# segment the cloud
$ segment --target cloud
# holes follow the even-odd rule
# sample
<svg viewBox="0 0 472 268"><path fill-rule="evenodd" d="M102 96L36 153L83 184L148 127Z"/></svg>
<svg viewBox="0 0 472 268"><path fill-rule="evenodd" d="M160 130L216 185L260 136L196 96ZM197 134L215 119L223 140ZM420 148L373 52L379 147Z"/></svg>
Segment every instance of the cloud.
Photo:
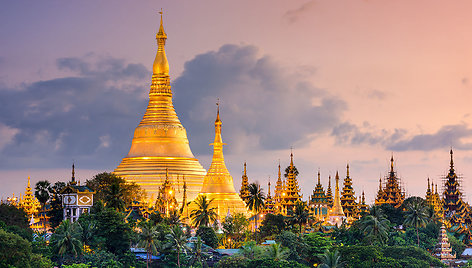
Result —
<svg viewBox="0 0 472 268"><path fill-rule="evenodd" d="M472 138L472 128L470 128L464 124L459 124L457 125L452 125L444 126L435 133L431 134L424 134L416 135L410 138L397 141L397 142L390 145L387 148L391 150L400 151L418 150L425 151L429 151L437 149L453 147L457 149L466 150L472 150L472 143L464 140L468 138Z"/></svg>
<svg viewBox="0 0 472 268"><path fill-rule="evenodd" d="M419 134L413 135L404 129L398 129L390 130L382 129L378 130L366 122L361 126L359 126L345 122L334 127L331 133L338 144L343 144L360 145L364 144L373 145L382 145L386 150L395 151L430 151L438 149L448 148L452 146L456 149L467 150L472 150L472 142L468 142L472 137L472 129L464 124L450 125L441 127L436 133L430 134Z"/></svg>
<svg viewBox="0 0 472 268"><path fill-rule="evenodd" d="M290 22L288 23L293 23L297 21L300 17L301 16L309 10L315 5L315 1L313 0L311 0L294 9L289 10L284 14L284 18L288 20Z"/></svg>
<svg viewBox="0 0 472 268"><path fill-rule="evenodd" d="M214 137L214 124L216 109L215 103L218 97L221 101L221 116L223 123L223 138L229 145L228 150L235 152L241 152L261 149L268 150L285 149L300 142L307 140L309 134L318 133L328 131L338 123L345 106L343 101L318 88L306 81L297 73L291 73L269 56L259 56L257 48L252 46L223 45L219 50L198 55L186 63L182 75L173 82L174 102L176 109L184 125L187 129L192 150L198 154L207 154L212 150L208 146ZM317 104L312 104L315 98Z"/></svg>
<svg viewBox="0 0 472 268"><path fill-rule="evenodd" d="M137 64L128 64L119 59L89 55L83 58L63 58L57 60L58 69L70 72L68 76L49 80L39 81L16 88L0 88L0 136L8 136L8 141L0 146L0 168L52 168L68 166L73 159L83 167L96 168L116 165L121 157L125 155L130 145L132 134L146 107L149 79L142 79L150 76L150 72L144 66Z"/></svg>

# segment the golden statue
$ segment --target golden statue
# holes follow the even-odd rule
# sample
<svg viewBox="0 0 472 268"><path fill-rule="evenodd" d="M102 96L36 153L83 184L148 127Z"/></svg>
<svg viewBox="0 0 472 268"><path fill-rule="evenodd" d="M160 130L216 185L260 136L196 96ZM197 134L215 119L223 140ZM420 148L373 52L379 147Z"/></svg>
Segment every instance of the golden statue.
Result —
<svg viewBox="0 0 472 268"><path fill-rule="evenodd" d="M152 82L149 95L149 104L141 122L135 130L134 135L129 153L115 170L115 174L139 185L147 192L150 205L154 203L154 199L158 196L159 188L164 182L166 178L166 169L168 169L169 180L176 189L176 198L180 203L184 194L182 190L184 181L177 179L185 177L188 199L193 200L201 190L206 172L191 151L186 131L176 114L172 101L172 93L170 84L169 67L165 51L165 44L167 37L163 27L162 12L161 13L160 27L156 36L158 47L153 66Z"/></svg>

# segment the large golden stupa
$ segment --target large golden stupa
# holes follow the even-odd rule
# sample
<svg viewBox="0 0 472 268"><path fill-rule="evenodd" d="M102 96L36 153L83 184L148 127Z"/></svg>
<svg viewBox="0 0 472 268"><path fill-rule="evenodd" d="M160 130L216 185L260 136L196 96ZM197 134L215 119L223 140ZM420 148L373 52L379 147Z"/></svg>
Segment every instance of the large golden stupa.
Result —
<svg viewBox="0 0 472 268"><path fill-rule="evenodd" d="M206 195L208 200L213 200L210 206L217 208L218 220L223 221L228 214L234 215L236 213L242 213L246 216L250 216L246 208L246 204L235 190L232 177L227 169L224 161L223 148L224 143L222 142L221 131L222 123L219 116L219 106L218 104L217 116L215 123L215 137L214 142L209 145L213 145L213 156L212 161L207 173L204 178L203 186L199 195ZM196 206L192 202L191 207Z"/></svg>
<svg viewBox="0 0 472 268"><path fill-rule="evenodd" d="M160 187L166 179L166 169L168 169L169 179L175 189L177 202L182 203L184 181L187 187L186 193L188 200L193 200L202 189L203 181L206 171L194 156L190 148L186 131L176 114L172 101L172 93L170 84L169 67L165 51L165 44L167 36L164 30L161 12L160 28L156 36L158 48L153 65L152 83L150 87L149 104L141 122L135 130L134 135L129 153L115 170L115 174L139 185L147 192L149 204L153 205Z"/></svg>

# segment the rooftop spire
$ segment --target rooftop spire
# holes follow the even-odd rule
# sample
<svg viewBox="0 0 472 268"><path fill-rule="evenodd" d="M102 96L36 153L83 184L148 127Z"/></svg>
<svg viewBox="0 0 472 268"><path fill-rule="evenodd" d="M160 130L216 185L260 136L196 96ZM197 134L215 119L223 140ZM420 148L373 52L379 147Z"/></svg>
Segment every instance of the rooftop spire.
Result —
<svg viewBox="0 0 472 268"><path fill-rule="evenodd" d="M75 175L75 165L73 162L72 169L72 173L71 184L74 185L76 184Z"/></svg>
<svg viewBox="0 0 472 268"><path fill-rule="evenodd" d="M30 176L28 176L27 188L30 188Z"/></svg>
<svg viewBox="0 0 472 268"><path fill-rule="evenodd" d="M450 169L453 170L454 170L453 154L453 152L452 147L450 150Z"/></svg>
<svg viewBox="0 0 472 268"><path fill-rule="evenodd" d="M169 64L166 55L165 51L165 47L167 36L164 30L163 23L163 12L161 8L160 15L160 26L158 32L156 36L158 48L154 62L153 67L153 76L151 88L152 93L154 88L157 91L154 93L160 93L171 94L170 87L169 68Z"/></svg>
<svg viewBox="0 0 472 268"><path fill-rule="evenodd" d="M290 154L291 159L290 166L293 167L294 166L293 163L293 148L291 148L291 156Z"/></svg>
<svg viewBox="0 0 472 268"><path fill-rule="evenodd" d="M349 164L347 164L347 177L349 177Z"/></svg>
<svg viewBox="0 0 472 268"><path fill-rule="evenodd" d="M392 153L391 160L391 172L394 172L394 160L393 155Z"/></svg>
<svg viewBox="0 0 472 268"><path fill-rule="evenodd" d="M321 184L320 179L320 170L318 170L318 182L316 183Z"/></svg>

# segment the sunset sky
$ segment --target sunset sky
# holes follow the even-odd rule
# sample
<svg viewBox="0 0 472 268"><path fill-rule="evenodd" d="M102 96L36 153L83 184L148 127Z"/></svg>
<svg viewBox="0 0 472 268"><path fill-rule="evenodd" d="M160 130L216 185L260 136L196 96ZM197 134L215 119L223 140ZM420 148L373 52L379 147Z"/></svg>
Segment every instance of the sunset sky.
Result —
<svg viewBox="0 0 472 268"><path fill-rule="evenodd" d="M345 166L349 162L356 196L364 190L369 204L374 200L380 178L387 174L391 154L396 160L396 168L408 195L425 196L427 177L436 183L447 173L449 166L449 148L454 149L456 171L463 176L463 187L467 201L472 201L472 30L471 1L242 1L190 1L6 1L0 11L0 199L23 192L29 174L33 183L43 179L66 181L70 179L70 165L75 162L77 176L82 182L101 171L113 171L128 152L134 130L146 109L153 61L157 48L155 37L159 24L158 10L164 10L164 27L168 36L166 49L171 71L171 81L176 111L188 134L192 151L206 169L210 165L212 149L209 145L214 137L215 101L220 97L226 164L239 190L243 163L247 160L249 180L261 182L266 193L268 177L275 184L278 160L284 168L290 162L290 148L293 147L294 161L300 173L299 181L305 201L315 187L318 168L325 188L329 177L339 171L342 179L346 174Z"/></svg>

